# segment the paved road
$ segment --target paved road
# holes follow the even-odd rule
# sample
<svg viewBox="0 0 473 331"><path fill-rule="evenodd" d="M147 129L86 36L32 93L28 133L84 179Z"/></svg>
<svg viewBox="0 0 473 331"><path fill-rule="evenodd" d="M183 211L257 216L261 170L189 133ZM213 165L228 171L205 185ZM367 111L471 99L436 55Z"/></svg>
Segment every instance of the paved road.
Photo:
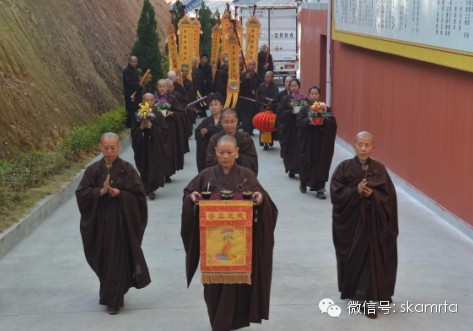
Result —
<svg viewBox="0 0 473 331"><path fill-rule="evenodd" d="M298 181L285 176L277 148L266 152L259 150L260 181L272 196L280 211L276 234L270 320L260 325L252 325L251 330L291 331L332 330L470 330L473 323L473 242L458 232L413 200L402 191L398 190L400 222L398 279L394 301L399 308L397 312L379 316L377 320L370 320L361 315L348 315L347 301L340 300L336 285L336 273L334 252L331 235L331 206L329 200L320 201L312 193L302 194L298 192ZM128 330L201 331L210 330L203 295L203 288L197 279L187 290L184 269L184 253L179 235L182 189L196 173L195 158L195 142L191 140L191 153L186 156L185 169L173 177L173 182L157 192L157 200L149 202L149 222L143 245L153 281L147 288L140 290L131 289L125 298L125 308L116 316L109 316L98 302L98 281L84 259L79 231L79 213L74 199L69 200L30 235L6 255L0 262L0 331L29 330L51 331L76 330ZM408 303L437 304L446 302L457 305L458 312L427 313L400 312L402 306ZM338 319L320 313L318 302L324 298L332 298L343 310ZM337 145L333 164L338 164L341 160L351 157L351 153ZM132 150L128 148L121 157L132 161Z"/></svg>

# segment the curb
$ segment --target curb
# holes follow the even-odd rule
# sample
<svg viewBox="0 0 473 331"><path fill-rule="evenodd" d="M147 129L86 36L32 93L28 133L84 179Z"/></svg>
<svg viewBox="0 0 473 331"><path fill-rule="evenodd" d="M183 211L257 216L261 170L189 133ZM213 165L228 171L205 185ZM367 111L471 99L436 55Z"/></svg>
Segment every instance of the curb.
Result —
<svg viewBox="0 0 473 331"><path fill-rule="evenodd" d="M4 232L0 234L0 259L4 256L27 236L46 219L60 207L60 206L74 195L75 191L81 180L87 166L95 162L103 156L97 155L93 160L86 165L69 183L65 184L55 193L47 196L41 200L30 210L29 214L21 218L19 222L12 226ZM121 153L131 144L131 140L130 135L121 139Z"/></svg>

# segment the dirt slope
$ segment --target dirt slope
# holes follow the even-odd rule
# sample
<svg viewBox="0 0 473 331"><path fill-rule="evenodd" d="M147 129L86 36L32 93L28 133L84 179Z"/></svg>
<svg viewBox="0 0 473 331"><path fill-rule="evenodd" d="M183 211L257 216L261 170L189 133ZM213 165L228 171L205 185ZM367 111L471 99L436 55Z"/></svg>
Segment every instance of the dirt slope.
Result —
<svg viewBox="0 0 473 331"><path fill-rule="evenodd" d="M143 1L135 0L81 0L75 1L53 0L1 0L0 8L0 159L7 159L20 148L25 151L41 147L51 147L57 139L72 127L86 123L95 115L105 111L121 103L123 99L122 94L121 71L126 64L127 58L135 40L136 28ZM167 5L164 0L152 0L156 10L163 44L165 39L164 30L170 18Z"/></svg>

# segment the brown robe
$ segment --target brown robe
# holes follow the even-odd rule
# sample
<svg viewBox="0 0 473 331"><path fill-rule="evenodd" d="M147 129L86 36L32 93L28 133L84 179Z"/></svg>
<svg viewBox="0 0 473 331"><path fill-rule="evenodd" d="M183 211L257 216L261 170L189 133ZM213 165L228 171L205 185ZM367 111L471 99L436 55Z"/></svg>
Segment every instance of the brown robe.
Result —
<svg viewBox="0 0 473 331"><path fill-rule="evenodd" d="M124 296L130 287L143 288L151 282L146 262L141 247L142 240L147 223L147 207L146 196L139 175L132 165L118 158L113 163L111 168L107 169L104 159L99 160L88 167L76 191L77 202L81 214L80 227L85 256L89 264L100 280L100 304L115 308L121 308L124 304ZM107 194L101 197L99 193L108 174L110 174L111 185L121 191L120 196L112 198Z"/></svg>
<svg viewBox="0 0 473 331"><path fill-rule="evenodd" d="M324 119L323 125L319 126L315 126L310 124L311 119L308 117L309 107L307 106L302 108L296 119L296 123L299 129L298 143L300 156L300 172L299 176L301 182L317 191L325 191L324 188L329 176L329 172L334 152L335 141L336 137L337 125L335 118L331 117Z"/></svg>
<svg viewBox="0 0 473 331"><path fill-rule="evenodd" d="M300 158L298 146L298 142L299 130L296 124L296 114L292 113L293 109L290 105L291 99L291 95L286 95L282 100L278 107L278 121L279 141L281 147L280 154L283 159L286 172L299 173L300 167Z"/></svg>
<svg viewBox="0 0 473 331"><path fill-rule="evenodd" d="M274 232L278 212L276 207L267 193L250 170L235 164L227 175L226 175L220 165L205 169L188 184L184 191L181 230L181 235L186 253L186 271L187 281L189 286L198 266L200 255L200 245L198 207L193 204L189 195L194 191L200 192L206 190L210 182L210 191L217 193L223 188L239 192L246 190L262 192L264 198L263 203L257 207L257 221L253 223L253 251L251 285L241 284L204 284L204 294L211 326L213 331L227 331L249 326L250 322L255 323L261 323L262 319L268 319L269 315L270 295L272 272L272 260L274 241Z"/></svg>
<svg viewBox="0 0 473 331"><path fill-rule="evenodd" d="M361 169L361 162L355 157L339 164L332 176L330 189L333 208L333 240L337 257L338 286L342 299L385 301L390 300L395 288L397 265L397 244L398 228L396 191L388 173L382 164L372 159L367 160L367 164L369 168L367 172ZM373 191L372 196L365 198L358 193L357 185L367 175L368 185Z"/></svg>
<svg viewBox="0 0 473 331"><path fill-rule="evenodd" d="M241 123L243 131L252 135L253 133L254 127L252 123L253 116L258 112L259 107L257 103L243 99L239 98L235 109L238 115L239 120ZM250 78L246 79L246 73L242 73L240 79L240 85L239 96L248 97L246 98L255 99L256 97L256 91L259 86L261 82L257 73L251 74Z"/></svg>
<svg viewBox="0 0 473 331"><path fill-rule="evenodd" d="M206 160L207 150L210 138L215 134L223 130L220 121L216 124L215 123L213 116L210 116L201 121L195 130L196 150L196 157L198 172L199 172L206 168ZM207 128L208 131L203 137L200 132L202 128Z"/></svg>
<svg viewBox="0 0 473 331"><path fill-rule="evenodd" d="M164 186L164 180L166 173L166 162L168 158L167 154L168 132L168 128L167 123L162 113L158 111L154 111L156 117L151 120L152 125L150 129L140 129L140 123L135 122L131 133L132 143L132 147L134 151L134 158L136 166L138 170L146 193L152 192L159 188Z"/></svg>
<svg viewBox="0 0 473 331"><path fill-rule="evenodd" d="M258 158L256 150L255 145L252 139L249 135L245 133L240 131L236 131L234 136L237 142L237 145L239 149L238 156L236 163L241 166L245 167L249 169L257 176L258 174ZM218 139L227 134L223 131L211 136L208 146L207 150L206 163L206 167L215 166L218 162L216 155L215 148L216 148Z"/></svg>
<svg viewBox="0 0 473 331"><path fill-rule="evenodd" d="M216 76L214 82L214 92L218 92L219 93L224 97L226 97L227 91L228 75L228 66L229 65L225 64L220 67L216 73Z"/></svg>
<svg viewBox="0 0 473 331"><path fill-rule="evenodd" d="M168 128L168 141L167 148L168 162L166 162L166 169L165 173L166 177L171 177L177 171L183 169L184 163L184 154L188 152L189 150L188 140L186 131L187 129L187 122L185 112L183 106L178 101L175 96L168 94L163 95L155 94L155 98L166 98L171 106L172 116L166 116L166 120Z"/></svg>
<svg viewBox="0 0 473 331"><path fill-rule="evenodd" d="M259 111L265 111L268 107L275 113L277 113L278 103L279 90L277 86L273 83L269 84L265 82L261 83L256 92L256 100L260 102ZM271 133L272 140L278 140L278 132L275 131ZM264 146L266 144L261 141L261 133L258 141L260 146ZM269 142L269 146L273 146L273 142ZM268 100L267 98L274 100L272 101Z"/></svg>

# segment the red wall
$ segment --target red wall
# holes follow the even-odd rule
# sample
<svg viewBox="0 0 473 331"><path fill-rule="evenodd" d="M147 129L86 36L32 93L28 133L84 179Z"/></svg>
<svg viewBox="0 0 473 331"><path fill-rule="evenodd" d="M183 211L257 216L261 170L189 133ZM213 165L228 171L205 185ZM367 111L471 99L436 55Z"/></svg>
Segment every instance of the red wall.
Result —
<svg viewBox="0 0 473 331"><path fill-rule="evenodd" d="M301 30L300 75L302 93L307 94L309 86L316 85L322 88L321 100L325 100L325 93L326 75L325 71L326 65L326 42L327 20L326 12L322 11L302 9L300 12Z"/></svg>
<svg viewBox="0 0 473 331"><path fill-rule="evenodd" d="M427 63L369 50L333 41L333 93L332 106L337 118L339 136L350 143L355 134L363 129L375 134L376 144L375 157L383 162L387 167L440 205L473 226L473 74ZM302 53L316 51L313 45L302 40L301 49ZM318 22L301 21L308 26Z"/></svg>

